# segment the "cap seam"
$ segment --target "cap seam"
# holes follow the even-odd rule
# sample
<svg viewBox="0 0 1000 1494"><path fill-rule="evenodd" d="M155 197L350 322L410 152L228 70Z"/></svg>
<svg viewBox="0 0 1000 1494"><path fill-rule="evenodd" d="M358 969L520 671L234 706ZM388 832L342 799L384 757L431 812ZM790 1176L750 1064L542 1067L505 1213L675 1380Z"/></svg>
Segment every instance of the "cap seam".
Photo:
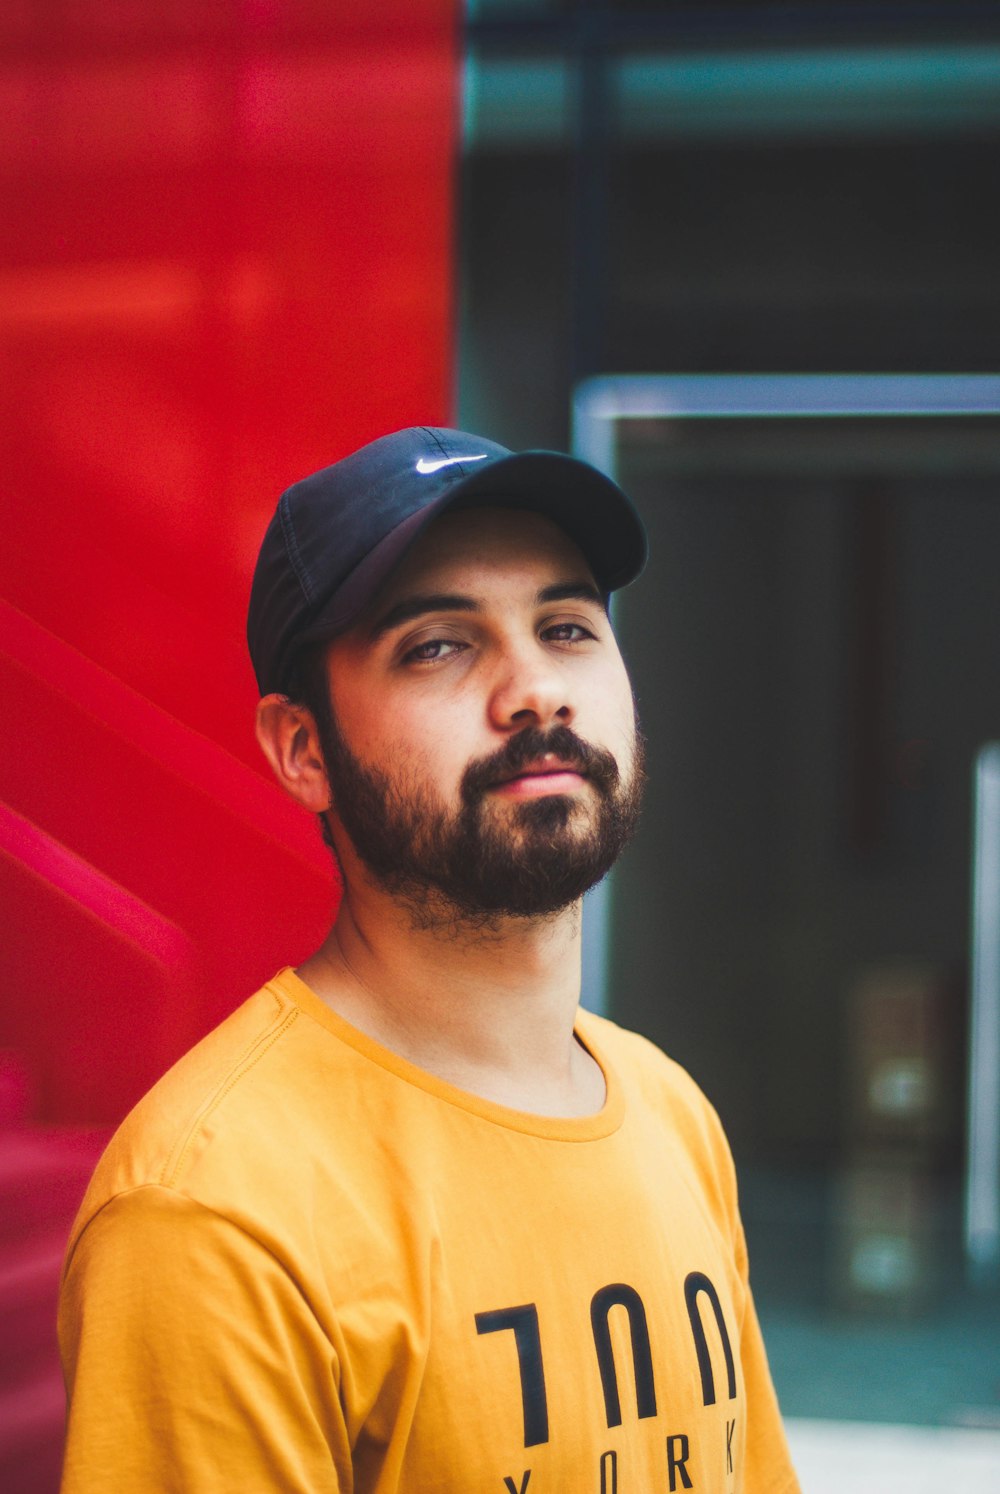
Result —
<svg viewBox="0 0 1000 1494"><path fill-rule="evenodd" d="M437 474L440 480L446 484L442 496L459 483L470 478L465 459L449 457L449 449L440 439L437 428L421 427L420 430L428 437L447 460L451 470ZM490 455L488 466L503 461L504 457ZM506 455L514 455L509 451Z"/></svg>
<svg viewBox="0 0 1000 1494"><path fill-rule="evenodd" d="M312 589L307 583L307 579L290 512L290 505L287 501L288 494L283 494L279 504L279 521L295 577L307 602L312 604L315 599Z"/></svg>
<svg viewBox="0 0 1000 1494"><path fill-rule="evenodd" d="M435 428L423 427L421 429L424 433L433 443L446 458L448 454L447 449L439 438Z"/></svg>

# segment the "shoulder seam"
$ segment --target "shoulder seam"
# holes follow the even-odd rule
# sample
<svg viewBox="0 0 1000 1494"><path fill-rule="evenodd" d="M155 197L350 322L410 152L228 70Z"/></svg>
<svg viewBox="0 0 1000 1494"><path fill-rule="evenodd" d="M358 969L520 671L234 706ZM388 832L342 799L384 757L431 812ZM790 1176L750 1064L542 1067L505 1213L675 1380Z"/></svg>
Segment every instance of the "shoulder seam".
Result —
<svg viewBox="0 0 1000 1494"><path fill-rule="evenodd" d="M71 1271L78 1248L84 1236L101 1215L111 1208L141 1194L163 1194L173 1199L180 1199L187 1206L227 1226L272 1258L288 1278L294 1282L301 1295L305 1295L295 1275L270 1245L237 1220L198 1198L158 1182L144 1182L122 1189L105 1200L91 1216L75 1238L71 1242L62 1266L61 1282L65 1283Z"/></svg>
<svg viewBox="0 0 1000 1494"><path fill-rule="evenodd" d="M163 1187L174 1187L199 1130L207 1119L241 1078L255 1066L274 1043L294 1022L298 1015L298 1008L294 1006L282 1016L282 1002L275 994L274 998L277 1011L275 1025L254 1039L243 1052L226 1078L204 1103L194 1117L178 1148L165 1165L159 1181Z"/></svg>

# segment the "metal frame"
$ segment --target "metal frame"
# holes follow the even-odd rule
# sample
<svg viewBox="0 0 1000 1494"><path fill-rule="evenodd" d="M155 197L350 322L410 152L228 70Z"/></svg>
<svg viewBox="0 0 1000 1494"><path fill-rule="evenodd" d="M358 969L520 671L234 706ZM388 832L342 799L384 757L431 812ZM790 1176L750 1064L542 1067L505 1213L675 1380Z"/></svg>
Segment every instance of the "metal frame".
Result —
<svg viewBox="0 0 1000 1494"><path fill-rule="evenodd" d="M976 760L971 938L972 942L968 1135L966 1179L966 1253L973 1280L989 1284L1000 1275L1000 1037L1000 742L985 745Z"/></svg>
<svg viewBox="0 0 1000 1494"><path fill-rule="evenodd" d="M620 421L634 419L941 417L1000 414L1000 375L802 374L798 375L677 374L671 375L616 375L588 378L577 386L572 399L572 450L614 478L617 464L617 428ZM965 1175L965 1245L971 1276L979 1282L1000 1278L1000 743L984 747L976 763L976 816L973 857L971 1036L969 1056L969 1138ZM592 1010L606 1011L610 889L607 880L587 896L583 933L584 959L583 1000Z"/></svg>

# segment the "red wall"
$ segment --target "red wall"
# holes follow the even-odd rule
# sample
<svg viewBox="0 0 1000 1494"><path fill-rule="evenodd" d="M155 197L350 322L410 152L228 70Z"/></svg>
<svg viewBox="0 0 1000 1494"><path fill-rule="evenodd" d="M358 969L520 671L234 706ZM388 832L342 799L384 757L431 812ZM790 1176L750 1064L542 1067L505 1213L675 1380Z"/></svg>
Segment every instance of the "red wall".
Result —
<svg viewBox="0 0 1000 1494"><path fill-rule="evenodd" d="M279 492L291 481L389 428L449 420L452 190L457 118L456 0L391 0L372 7L329 0L170 0L8 0L0 9L0 167L6 211L0 216L0 504L0 916L0 1043L26 1055L41 1120L113 1122L181 1050L280 965L301 958L323 935L336 899L315 826L266 782L251 731L256 692L243 641L245 603L256 547Z"/></svg>

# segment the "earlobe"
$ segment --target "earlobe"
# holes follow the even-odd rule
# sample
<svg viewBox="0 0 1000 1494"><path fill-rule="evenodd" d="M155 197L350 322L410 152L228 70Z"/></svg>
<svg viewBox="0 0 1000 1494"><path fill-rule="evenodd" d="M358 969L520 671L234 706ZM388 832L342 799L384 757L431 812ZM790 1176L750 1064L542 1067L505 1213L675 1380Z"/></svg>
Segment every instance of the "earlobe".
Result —
<svg viewBox="0 0 1000 1494"><path fill-rule="evenodd" d="M320 814L330 807L331 796L316 725L311 712L303 706L295 704L283 695L271 694L259 700L256 717L256 731L257 739L281 787L294 799L311 812Z"/></svg>

